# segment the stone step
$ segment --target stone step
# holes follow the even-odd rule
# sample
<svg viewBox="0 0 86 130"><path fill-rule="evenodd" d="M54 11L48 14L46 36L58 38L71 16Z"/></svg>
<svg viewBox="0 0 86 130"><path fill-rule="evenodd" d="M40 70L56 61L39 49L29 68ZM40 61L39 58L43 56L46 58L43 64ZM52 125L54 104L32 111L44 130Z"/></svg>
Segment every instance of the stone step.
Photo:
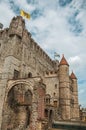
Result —
<svg viewBox="0 0 86 130"><path fill-rule="evenodd" d="M48 130L64 130L62 129L58 129L60 128L56 129L52 128Z"/></svg>
<svg viewBox="0 0 86 130"><path fill-rule="evenodd" d="M50 128L52 129L48 129L51 130L58 130L54 128Z"/></svg>

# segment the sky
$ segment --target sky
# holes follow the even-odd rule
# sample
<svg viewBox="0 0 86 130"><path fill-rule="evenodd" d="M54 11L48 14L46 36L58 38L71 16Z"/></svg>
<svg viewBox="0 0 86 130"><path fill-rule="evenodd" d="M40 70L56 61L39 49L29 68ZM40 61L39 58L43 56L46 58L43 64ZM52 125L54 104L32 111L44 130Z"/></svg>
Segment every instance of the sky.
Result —
<svg viewBox="0 0 86 130"><path fill-rule="evenodd" d="M70 66L70 74L73 70L78 79L79 103L83 106L81 107L86 107L86 0L0 0L0 23L3 23L4 27L4 28L9 27L10 22L13 17L19 15L20 15L20 10L22 9L27 12L31 14L31 19L29 20L25 19L26 25L27 30L32 34L32 38L42 47L53 60L54 58L54 52L57 52L60 56L60 58L56 58L60 61L62 54L64 54Z"/></svg>

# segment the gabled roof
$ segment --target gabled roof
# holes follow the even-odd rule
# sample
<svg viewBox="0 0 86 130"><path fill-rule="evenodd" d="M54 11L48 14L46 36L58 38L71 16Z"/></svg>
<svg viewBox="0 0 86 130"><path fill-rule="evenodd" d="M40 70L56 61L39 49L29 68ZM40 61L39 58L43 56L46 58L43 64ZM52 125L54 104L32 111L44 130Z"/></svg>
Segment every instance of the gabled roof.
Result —
<svg viewBox="0 0 86 130"><path fill-rule="evenodd" d="M63 55L61 60L59 64L59 66L62 65L68 65L69 67L69 65L67 61L64 56L65 55Z"/></svg>
<svg viewBox="0 0 86 130"><path fill-rule="evenodd" d="M73 74L73 70L70 76L71 79L77 79L74 73Z"/></svg>

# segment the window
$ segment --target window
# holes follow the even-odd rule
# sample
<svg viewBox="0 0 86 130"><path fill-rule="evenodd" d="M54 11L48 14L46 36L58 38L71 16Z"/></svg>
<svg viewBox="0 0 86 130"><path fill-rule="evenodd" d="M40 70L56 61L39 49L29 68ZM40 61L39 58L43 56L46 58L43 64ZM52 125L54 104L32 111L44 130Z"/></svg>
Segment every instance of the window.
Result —
<svg viewBox="0 0 86 130"><path fill-rule="evenodd" d="M54 107L57 107L57 101L52 102L54 103Z"/></svg>
<svg viewBox="0 0 86 130"><path fill-rule="evenodd" d="M46 104L50 104L50 98L46 98Z"/></svg>
<svg viewBox="0 0 86 130"><path fill-rule="evenodd" d="M28 74L28 78L31 78L32 77L32 73L30 71Z"/></svg>
<svg viewBox="0 0 86 130"><path fill-rule="evenodd" d="M54 91L53 96L56 96L56 93Z"/></svg>
<svg viewBox="0 0 86 130"><path fill-rule="evenodd" d="M70 102L71 107L74 107L74 99L71 99Z"/></svg>
<svg viewBox="0 0 86 130"><path fill-rule="evenodd" d="M19 71L18 71L14 69L14 77L12 78L17 79L19 78L19 73L20 75Z"/></svg>
<svg viewBox="0 0 86 130"><path fill-rule="evenodd" d="M55 84L55 89L57 89L57 84Z"/></svg>
<svg viewBox="0 0 86 130"><path fill-rule="evenodd" d="M50 104L50 95L48 93L46 96L46 101L45 99L46 103L46 104Z"/></svg>
<svg viewBox="0 0 86 130"><path fill-rule="evenodd" d="M49 73L50 72L46 71L46 74L49 75Z"/></svg>
<svg viewBox="0 0 86 130"><path fill-rule="evenodd" d="M45 117L48 117L48 111L49 110L45 109Z"/></svg>

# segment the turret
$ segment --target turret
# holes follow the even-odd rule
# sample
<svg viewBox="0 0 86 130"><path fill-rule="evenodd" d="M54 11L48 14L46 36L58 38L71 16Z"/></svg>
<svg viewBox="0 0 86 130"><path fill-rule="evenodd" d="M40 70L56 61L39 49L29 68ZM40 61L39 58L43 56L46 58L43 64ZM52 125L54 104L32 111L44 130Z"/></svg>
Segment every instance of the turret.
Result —
<svg viewBox="0 0 86 130"><path fill-rule="evenodd" d="M72 80L72 84L71 85L73 89L73 94L72 92L74 102L73 103L73 107L72 112L73 110L72 114L73 112L73 117L75 120L79 120L79 110L78 97L78 91L77 78L73 72L72 72L70 76L70 77Z"/></svg>
<svg viewBox="0 0 86 130"><path fill-rule="evenodd" d="M59 103L59 105L60 103L59 108L61 112L61 116L63 120L70 120L70 95L69 80L69 65L64 56L64 54L59 64L59 101L60 99Z"/></svg>
<svg viewBox="0 0 86 130"><path fill-rule="evenodd" d="M9 36L16 35L20 37L21 38L22 38L24 27L25 29L25 22L22 18L21 16L16 16L18 17L14 17L11 22L10 24L9 31Z"/></svg>

